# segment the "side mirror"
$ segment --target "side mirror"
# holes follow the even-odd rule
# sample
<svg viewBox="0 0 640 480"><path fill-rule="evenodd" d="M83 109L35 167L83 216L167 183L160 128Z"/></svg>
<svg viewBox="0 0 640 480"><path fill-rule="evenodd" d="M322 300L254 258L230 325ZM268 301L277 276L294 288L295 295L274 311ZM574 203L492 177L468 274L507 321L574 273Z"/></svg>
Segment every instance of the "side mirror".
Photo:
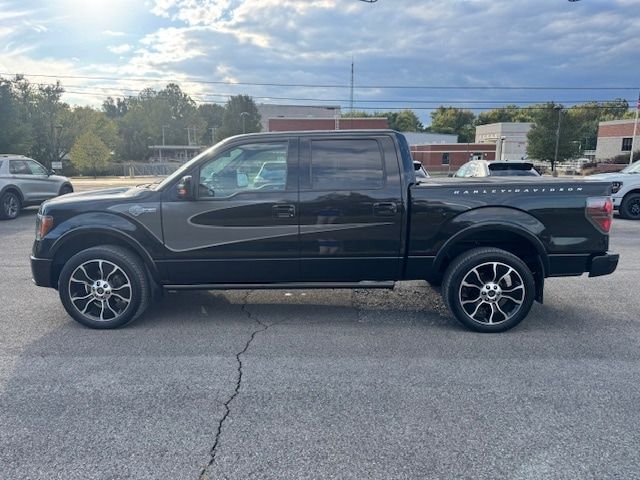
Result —
<svg viewBox="0 0 640 480"><path fill-rule="evenodd" d="M51 176L56 174L56 171L54 169L50 169L52 170L49 170L48 175Z"/></svg>
<svg viewBox="0 0 640 480"><path fill-rule="evenodd" d="M193 197L192 176L188 175L181 178L181 179L177 186L177 195L179 199L191 200Z"/></svg>
<svg viewBox="0 0 640 480"><path fill-rule="evenodd" d="M448 173L448 177L454 177L455 174L453 172L449 172L451 173Z"/></svg>
<svg viewBox="0 0 640 480"><path fill-rule="evenodd" d="M420 163L414 163L414 169L415 171L419 171L422 167L422 164Z"/></svg>

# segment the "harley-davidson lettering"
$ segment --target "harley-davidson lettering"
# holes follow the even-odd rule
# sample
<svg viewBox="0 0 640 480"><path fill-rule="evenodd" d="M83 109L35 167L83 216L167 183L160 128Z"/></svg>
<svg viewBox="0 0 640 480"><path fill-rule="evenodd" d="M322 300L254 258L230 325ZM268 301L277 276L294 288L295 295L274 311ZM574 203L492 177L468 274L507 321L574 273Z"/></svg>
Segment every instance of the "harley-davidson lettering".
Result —
<svg viewBox="0 0 640 480"><path fill-rule="evenodd" d="M506 188L484 189L462 190L454 190L453 195L481 195L488 194L521 193L550 193L579 192L584 191L582 187L542 187L538 188Z"/></svg>

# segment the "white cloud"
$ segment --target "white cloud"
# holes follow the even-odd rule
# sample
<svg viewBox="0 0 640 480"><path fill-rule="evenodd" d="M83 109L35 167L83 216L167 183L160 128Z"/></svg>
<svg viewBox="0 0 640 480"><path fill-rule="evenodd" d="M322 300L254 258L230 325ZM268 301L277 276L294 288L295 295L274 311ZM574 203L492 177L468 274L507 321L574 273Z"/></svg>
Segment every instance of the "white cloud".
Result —
<svg viewBox="0 0 640 480"><path fill-rule="evenodd" d="M119 44L121 45L107 47L110 52L120 55L129 52L133 48L131 45L127 44Z"/></svg>

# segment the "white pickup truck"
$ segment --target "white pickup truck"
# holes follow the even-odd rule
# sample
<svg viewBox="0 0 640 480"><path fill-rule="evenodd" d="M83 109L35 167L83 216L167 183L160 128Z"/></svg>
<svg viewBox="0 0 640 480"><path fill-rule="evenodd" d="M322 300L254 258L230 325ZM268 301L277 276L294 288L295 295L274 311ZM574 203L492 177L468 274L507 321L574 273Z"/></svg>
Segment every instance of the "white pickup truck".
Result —
<svg viewBox="0 0 640 480"><path fill-rule="evenodd" d="M622 218L640 220L640 161L636 161L619 172L592 175L587 178L592 179L600 179L612 182L612 197L614 204L614 209L618 210Z"/></svg>

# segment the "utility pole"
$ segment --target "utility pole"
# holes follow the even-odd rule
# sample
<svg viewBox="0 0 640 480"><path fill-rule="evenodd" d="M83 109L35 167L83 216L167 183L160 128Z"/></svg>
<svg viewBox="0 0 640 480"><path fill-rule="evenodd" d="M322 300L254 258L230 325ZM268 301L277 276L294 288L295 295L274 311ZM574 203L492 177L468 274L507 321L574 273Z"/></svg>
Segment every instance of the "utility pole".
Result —
<svg viewBox="0 0 640 480"><path fill-rule="evenodd" d="M561 119L562 106L557 106L553 107L558 110L558 118L556 136L555 153L554 157L554 161L552 164L552 175L557 177L556 164L558 160L559 146L560 135Z"/></svg>
<svg viewBox="0 0 640 480"><path fill-rule="evenodd" d="M211 127L210 129L212 133L211 132L212 140L212 145L215 144L215 135L216 127Z"/></svg>
<svg viewBox="0 0 640 480"><path fill-rule="evenodd" d="M353 116L354 93L354 63L353 58L352 56L351 68L351 72L350 93L350 112Z"/></svg>
<svg viewBox="0 0 640 480"><path fill-rule="evenodd" d="M638 120L640 109L640 94L639 92L638 102L637 100L636 109L632 139L632 142L630 155L629 164L633 163L633 157L635 145L635 141L637 133Z"/></svg>

